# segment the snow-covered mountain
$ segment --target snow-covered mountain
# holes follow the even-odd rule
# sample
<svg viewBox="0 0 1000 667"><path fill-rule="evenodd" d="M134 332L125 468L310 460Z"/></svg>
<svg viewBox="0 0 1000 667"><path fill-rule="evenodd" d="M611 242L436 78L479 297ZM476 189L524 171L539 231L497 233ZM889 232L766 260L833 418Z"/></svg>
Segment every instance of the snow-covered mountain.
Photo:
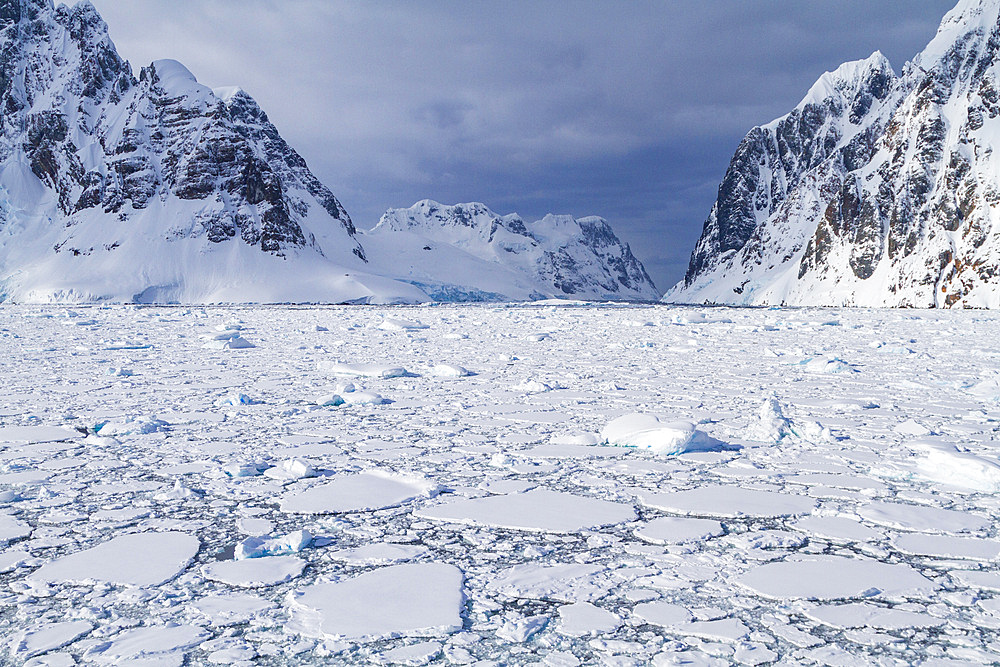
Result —
<svg viewBox="0 0 1000 667"><path fill-rule="evenodd" d="M508 220L505 240L483 239L484 247L505 249L486 259L459 234L457 248L448 248L445 229L421 231L435 239L435 258L411 251L412 230L391 234L387 223L369 238L377 252L366 252L348 213L280 135L254 100L239 88L210 90L177 61L157 60L134 77L131 65L120 57L97 10L86 0L70 8L44 0L0 0L0 301L41 302L117 301L134 302L415 302L465 297L485 284L489 298L528 299L552 294L607 298L653 298L652 285L641 266L601 219L552 217L533 225L532 234ZM420 265L419 279L397 269L407 262Z"/></svg>
<svg viewBox="0 0 1000 667"><path fill-rule="evenodd" d="M621 242L604 219L597 217L574 218L567 215L550 215L528 224L516 214L498 215L479 202L446 206L426 199L407 209L391 209L384 214L376 227L363 235L361 240L369 254L373 267L383 274L419 287L436 301L525 300L552 297L607 300L655 300L659 295L640 262L633 256L627 244Z"/></svg>
<svg viewBox="0 0 1000 667"><path fill-rule="evenodd" d="M753 130L744 138L731 162L684 279L664 296L666 302L941 307L1000 307L1000 158L992 150L1000 141L1000 0L962 0L944 19L934 39L897 77L880 52L823 75L792 113Z"/></svg>
<svg viewBox="0 0 1000 667"><path fill-rule="evenodd" d="M302 158L284 141L252 98L238 89L213 91L202 85L179 62L155 61L136 78L109 38L107 26L90 3L55 7L50 0L3 0L0 9L0 296L23 301L95 300L156 301L417 300L423 295L407 286L370 275L352 221L334 195L309 170Z"/></svg>

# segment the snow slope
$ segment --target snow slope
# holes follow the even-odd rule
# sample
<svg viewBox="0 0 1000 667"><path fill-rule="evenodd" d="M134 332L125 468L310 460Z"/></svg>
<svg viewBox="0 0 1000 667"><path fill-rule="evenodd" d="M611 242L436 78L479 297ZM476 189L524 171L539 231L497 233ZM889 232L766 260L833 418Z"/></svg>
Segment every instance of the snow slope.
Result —
<svg viewBox="0 0 1000 667"><path fill-rule="evenodd" d="M1000 0L962 0L944 19L936 37L897 77L880 52L823 75L793 112L765 126L754 128L739 146L719 190L718 198L692 255L686 278L663 297L666 301L702 303L946 307L1000 307L1000 163L992 152L1000 137L998 94L1000 31Z"/></svg>
<svg viewBox="0 0 1000 667"><path fill-rule="evenodd" d="M548 215L541 220L526 224L516 213L500 216L479 202L446 206L426 199L407 209L391 209L383 215L377 226L361 237L373 265L383 274L417 285L437 301L527 300L554 297L600 300L655 300L659 295L640 262L632 254L627 244L621 243L605 220L596 216L577 219L567 215Z"/></svg>

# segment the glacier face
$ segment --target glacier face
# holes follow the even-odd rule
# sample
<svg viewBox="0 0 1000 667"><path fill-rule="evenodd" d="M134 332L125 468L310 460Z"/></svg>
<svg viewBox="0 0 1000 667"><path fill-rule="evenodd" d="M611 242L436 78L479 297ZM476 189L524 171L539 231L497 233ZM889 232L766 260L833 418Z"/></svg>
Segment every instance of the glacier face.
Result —
<svg viewBox="0 0 1000 667"><path fill-rule="evenodd" d="M897 76L880 52L824 75L790 114L753 130L744 138L731 162L684 279L663 297L672 302L913 307L1000 307L1000 230L997 207L1000 203L1000 165L992 150L1000 135L997 51L1000 47L1000 3L996 0L962 0L944 19L934 40Z"/></svg>
<svg viewBox="0 0 1000 667"><path fill-rule="evenodd" d="M361 237L372 258L373 267L385 275L420 286L437 300L452 301L526 300L550 297L608 300L655 300L659 295L640 262L632 254L629 246L619 240L603 217L574 218L568 215L547 215L542 220L526 223L518 214L498 215L481 203L444 205L425 199L406 209L389 209L375 227Z"/></svg>
<svg viewBox="0 0 1000 667"><path fill-rule="evenodd" d="M534 235L513 227L503 251L488 261L470 254L466 263L451 261L467 255L467 239L459 233L452 248L447 235L459 229L428 231L442 250L417 279L394 270L405 261L409 231L387 236L388 226L371 237L374 262L344 207L281 136L255 101L239 88L213 90L199 83L184 66L173 60L157 60L135 76L129 63L120 57L97 10L86 0L71 8L43 0L0 0L0 301L41 302L419 302L433 300L516 300L569 295L588 298L653 299L657 296L642 267L602 220L556 217L536 224Z"/></svg>

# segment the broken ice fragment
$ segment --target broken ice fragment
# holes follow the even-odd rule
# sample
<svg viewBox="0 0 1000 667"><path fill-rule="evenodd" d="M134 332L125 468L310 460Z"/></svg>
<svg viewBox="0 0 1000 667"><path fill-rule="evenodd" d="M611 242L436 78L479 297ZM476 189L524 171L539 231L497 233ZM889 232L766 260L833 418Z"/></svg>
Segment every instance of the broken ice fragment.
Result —
<svg viewBox="0 0 1000 667"><path fill-rule="evenodd" d="M296 553L308 547L314 538L308 530L303 529L278 537L263 537L255 536L249 537L237 544L234 553L234 559L239 560Z"/></svg>

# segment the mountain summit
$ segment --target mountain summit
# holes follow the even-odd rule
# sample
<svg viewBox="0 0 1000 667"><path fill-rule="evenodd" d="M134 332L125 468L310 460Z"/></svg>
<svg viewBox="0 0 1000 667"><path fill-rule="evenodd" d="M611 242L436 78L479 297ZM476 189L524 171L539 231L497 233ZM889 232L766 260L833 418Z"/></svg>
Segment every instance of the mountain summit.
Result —
<svg viewBox="0 0 1000 667"><path fill-rule="evenodd" d="M741 143L730 164L683 281L670 290L663 299L671 302L914 307L1000 307L1000 158L992 152L1000 137L1000 0L963 0L945 17L934 39L897 77L880 52L823 75L792 113L751 131Z"/></svg>

